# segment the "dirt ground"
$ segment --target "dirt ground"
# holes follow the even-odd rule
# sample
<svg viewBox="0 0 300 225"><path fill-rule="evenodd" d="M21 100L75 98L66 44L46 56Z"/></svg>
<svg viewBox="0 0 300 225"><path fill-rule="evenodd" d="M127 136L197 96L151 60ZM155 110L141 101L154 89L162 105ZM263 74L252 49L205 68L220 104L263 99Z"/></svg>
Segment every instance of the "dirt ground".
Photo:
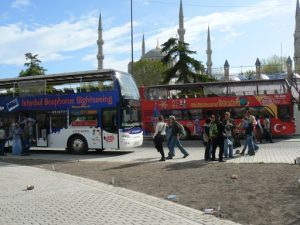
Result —
<svg viewBox="0 0 300 225"><path fill-rule="evenodd" d="M300 188L298 185L298 179L300 179L300 166L296 165L278 164L227 164L215 162L193 161L180 163L162 162L123 163L89 162L78 161L74 162L55 162L40 160L18 159L6 159L3 161L37 167L52 170L54 165L55 171L84 177L109 184L114 176L115 186L118 186L166 199L168 195L175 194L177 197L177 203L200 210L207 208L217 208L220 203L222 217L242 224L263 225L300 225ZM237 175L238 179L230 179L233 174Z"/></svg>

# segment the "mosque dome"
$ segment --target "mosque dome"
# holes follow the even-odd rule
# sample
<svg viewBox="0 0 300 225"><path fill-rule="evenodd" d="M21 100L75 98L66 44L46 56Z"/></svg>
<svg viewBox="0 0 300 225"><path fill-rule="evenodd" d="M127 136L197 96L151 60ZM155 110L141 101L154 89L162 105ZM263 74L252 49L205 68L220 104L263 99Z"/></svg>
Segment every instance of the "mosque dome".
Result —
<svg viewBox="0 0 300 225"><path fill-rule="evenodd" d="M158 60L162 60L165 55L165 54L162 53L160 48L159 47L155 47L157 48L151 50L146 53L145 54L141 59L148 60L153 60L151 61Z"/></svg>
<svg viewBox="0 0 300 225"><path fill-rule="evenodd" d="M270 79L268 75L264 74L261 74L261 79L264 80L269 80Z"/></svg>
<svg viewBox="0 0 300 225"><path fill-rule="evenodd" d="M230 75L229 77L229 81L241 81L241 80L238 76L234 75ZM221 81L225 81L225 77L223 76L221 76L221 78L220 76L218 80Z"/></svg>

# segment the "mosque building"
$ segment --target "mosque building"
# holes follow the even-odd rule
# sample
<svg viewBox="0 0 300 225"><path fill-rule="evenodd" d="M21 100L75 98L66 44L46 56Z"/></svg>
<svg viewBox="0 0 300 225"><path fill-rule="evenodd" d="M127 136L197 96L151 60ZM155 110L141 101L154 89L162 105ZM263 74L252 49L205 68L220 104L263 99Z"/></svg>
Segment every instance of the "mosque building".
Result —
<svg viewBox="0 0 300 225"><path fill-rule="evenodd" d="M299 0L297 0L296 5L295 21L294 46L294 68L295 74L300 74L300 16L300 11ZM140 60L151 60L153 61L158 60L162 60L165 54L162 53L158 43L156 47L147 52L145 50L145 39L143 34L142 43L142 52ZM98 46L98 52L97 56L98 64L98 69L103 69L103 59L104 61L103 46L104 42L102 36L102 26L101 13L99 17L98 36L97 44ZM206 67L206 73L208 76L212 76L212 54L210 34L210 30L208 25L207 38L207 48L206 52L207 58ZM184 26L184 18L183 11L182 0L180 0L179 17L179 28L177 29L178 35L180 41L184 42L185 29ZM128 65L128 72L131 72L131 61Z"/></svg>

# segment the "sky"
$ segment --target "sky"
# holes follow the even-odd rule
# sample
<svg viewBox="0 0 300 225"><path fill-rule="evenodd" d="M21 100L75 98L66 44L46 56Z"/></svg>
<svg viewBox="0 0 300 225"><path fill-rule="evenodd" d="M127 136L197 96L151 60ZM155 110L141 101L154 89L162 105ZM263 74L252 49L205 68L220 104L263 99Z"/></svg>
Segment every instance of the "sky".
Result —
<svg viewBox="0 0 300 225"><path fill-rule="evenodd" d="M104 63L104 68L109 68L126 71L131 60L131 0L53 0L49 1L39 0L0 0L0 78L8 78L17 77L19 73L24 67L26 53L38 54L38 58L42 61L41 66L47 69L46 74L92 70L97 69L97 46L99 13L102 15ZM190 49L197 52L192 56L206 65L207 34L208 25L210 29L213 67L215 71L222 69L227 58L231 72L242 72L254 68L256 59L268 59L274 55L294 57L294 39L296 0L182 0L184 17L185 41L190 44ZM172 37L178 37L179 9L180 0L132 0L134 61L140 60L142 49L142 36L145 34L146 52L165 42Z"/></svg>

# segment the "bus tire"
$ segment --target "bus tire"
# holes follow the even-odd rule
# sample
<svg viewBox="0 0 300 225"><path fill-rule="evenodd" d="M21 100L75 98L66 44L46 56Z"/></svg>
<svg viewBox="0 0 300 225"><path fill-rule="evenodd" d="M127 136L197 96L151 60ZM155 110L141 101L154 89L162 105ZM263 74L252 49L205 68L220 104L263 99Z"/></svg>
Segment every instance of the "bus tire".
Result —
<svg viewBox="0 0 300 225"><path fill-rule="evenodd" d="M88 150L88 145L86 139L81 135L73 135L75 136L71 136L68 141L68 148L67 146L68 151L69 151L74 154L86 154Z"/></svg>

